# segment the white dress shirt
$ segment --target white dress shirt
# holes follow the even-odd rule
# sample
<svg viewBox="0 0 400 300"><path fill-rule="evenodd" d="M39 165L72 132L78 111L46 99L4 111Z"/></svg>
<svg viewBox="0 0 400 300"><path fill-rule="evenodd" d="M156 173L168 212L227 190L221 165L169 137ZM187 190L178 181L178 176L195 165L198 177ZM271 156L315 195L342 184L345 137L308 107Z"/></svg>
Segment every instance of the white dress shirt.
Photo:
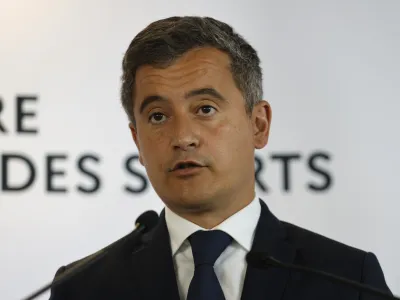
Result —
<svg viewBox="0 0 400 300"><path fill-rule="evenodd" d="M247 267L247 263L245 257L252 247L256 226L260 216L261 208L257 194L252 202L247 206L230 217L222 223L211 230L219 229L229 234L233 239L232 243L227 247L217 260L214 266L214 270L219 281L226 300L240 300ZM172 252L180 299L186 300L190 283L194 274L194 264L191 246L187 238L193 233L199 230L207 230L179 216L166 207L165 212L166 223L169 232Z"/></svg>

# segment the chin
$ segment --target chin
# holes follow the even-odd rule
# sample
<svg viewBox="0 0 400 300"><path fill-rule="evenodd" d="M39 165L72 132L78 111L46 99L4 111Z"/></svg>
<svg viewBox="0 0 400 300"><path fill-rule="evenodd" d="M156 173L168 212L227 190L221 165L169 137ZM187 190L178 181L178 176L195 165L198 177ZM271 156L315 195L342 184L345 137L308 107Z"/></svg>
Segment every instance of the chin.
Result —
<svg viewBox="0 0 400 300"><path fill-rule="evenodd" d="M175 196L171 195L168 197L168 201L165 201L167 205L175 208L181 210L198 211L202 211L207 210L213 206L213 201L209 193L203 193L199 194L191 193L186 193L184 194L175 195Z"/></svg>

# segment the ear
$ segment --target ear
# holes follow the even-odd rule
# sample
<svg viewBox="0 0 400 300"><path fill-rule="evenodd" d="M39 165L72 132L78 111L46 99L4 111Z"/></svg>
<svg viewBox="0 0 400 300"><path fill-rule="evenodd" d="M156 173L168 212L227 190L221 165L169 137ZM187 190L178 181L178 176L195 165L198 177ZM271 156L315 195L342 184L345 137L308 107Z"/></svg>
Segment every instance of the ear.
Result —
<svg viewBox="0 0 400 300"><path fill-rule="evenodd" d="M253 135L254 139L254 145L256 149L262 149L267 145L268 141L271 123L272 115L272 111L270 106L268 102L263 100L256 104L253 109L252 114Z"/></svg>
<svg viewBox="0 0 400 300"><path fill-rule="evenodd" d="M138 139L137 131L132 123L130 121L129 126L131 133L133 139L135 143L139 153L139 162L140 162L142 166L144 166L143 161L141 154L140 147Z"/></svg>

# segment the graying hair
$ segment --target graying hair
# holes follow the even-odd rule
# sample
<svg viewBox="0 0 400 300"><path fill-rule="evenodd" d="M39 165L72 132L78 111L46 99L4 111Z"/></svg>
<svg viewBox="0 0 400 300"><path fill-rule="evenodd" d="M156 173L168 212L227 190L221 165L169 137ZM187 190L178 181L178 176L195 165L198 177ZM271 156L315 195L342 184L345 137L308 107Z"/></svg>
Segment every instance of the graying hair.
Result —
<svg viewBox="0 0 400 300"><path fill-rule="evenodd" d="M221 50L229 55L231 62L230 67L235 84L241 92L245 100L246 113L250 116L254 105L262 99L262 71L260 65L260 60L255 49L240 35L234 31L232 27L225 23L209 17L186 16L182 17L175 16L156 21L150 24L135 37L130 44L124 56L122 64L121 89L121 101L130 121L137 128L133 110L134 102L135 75L138 68L144 65L150 65L159 68L164 68L170 66L178 58L191 49L206 47L212 47Z"/></svg>

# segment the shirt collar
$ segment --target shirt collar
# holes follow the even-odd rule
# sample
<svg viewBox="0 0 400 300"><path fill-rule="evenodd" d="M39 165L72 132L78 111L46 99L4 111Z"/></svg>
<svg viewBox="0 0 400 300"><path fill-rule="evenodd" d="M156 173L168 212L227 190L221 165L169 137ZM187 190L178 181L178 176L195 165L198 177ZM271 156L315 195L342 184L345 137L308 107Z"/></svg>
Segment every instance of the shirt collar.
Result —
<svg viewBox="0 0 400 300"><path fill-rule="evenodd" d="M219 229L227 233L239 244L247 251L250 251L253 242L255 231L261 212L261 207L256 194L255 197L250 204L239 211L211 230ZM179 216L167 207L165 209L165 218L170 237L172 254L174 256L184 242L190 235L199 230L207 230Z"/></svg>

